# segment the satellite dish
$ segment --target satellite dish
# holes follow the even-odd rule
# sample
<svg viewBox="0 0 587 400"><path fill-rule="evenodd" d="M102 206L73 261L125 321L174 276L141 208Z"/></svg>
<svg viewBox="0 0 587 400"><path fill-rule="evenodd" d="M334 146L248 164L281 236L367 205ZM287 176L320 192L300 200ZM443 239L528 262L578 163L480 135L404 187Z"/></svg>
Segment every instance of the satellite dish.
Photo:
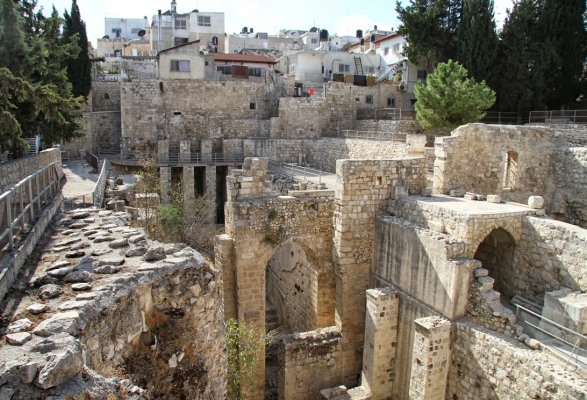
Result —
<svg viewBox="0 0 587 400"><path fill-rule="evenodd" d="M146 30L142 29L144 30L140 30L138 33L138 36L142 38L143 37L146 35Z"/></svg>

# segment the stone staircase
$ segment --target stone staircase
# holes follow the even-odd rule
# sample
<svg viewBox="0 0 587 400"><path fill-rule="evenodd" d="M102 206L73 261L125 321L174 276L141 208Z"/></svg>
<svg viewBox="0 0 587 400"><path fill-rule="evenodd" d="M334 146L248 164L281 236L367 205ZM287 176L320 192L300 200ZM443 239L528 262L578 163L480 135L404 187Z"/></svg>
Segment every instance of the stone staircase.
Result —
<svg viewBox="0 0 587 400"><path fill-rule="evenodd" d="M265 399L278 399L278 368L278 343L277 342L265 348L265 362L266 366L265 375ZM276 307L266 298L265 313L265 321L266 333L280 330L279 316Z"/></svg>

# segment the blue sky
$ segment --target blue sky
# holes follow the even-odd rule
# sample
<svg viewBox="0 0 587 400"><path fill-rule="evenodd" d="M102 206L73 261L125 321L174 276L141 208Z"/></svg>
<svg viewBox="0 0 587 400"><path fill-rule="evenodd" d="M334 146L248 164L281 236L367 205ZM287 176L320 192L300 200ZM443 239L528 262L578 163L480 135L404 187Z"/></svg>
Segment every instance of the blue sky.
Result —
<svg viewBox="0 0 587 400"><path fill-rule="evenodd" d="M398 22L395 10L395 0L368 0L364 2L345 0L299 0L288 2L278 2L274 0L249 0L245 1L223 0L176 0L178 12L188 12L194 9L210 12L225 12L225 28L227 33L237 33L245 26L254 28L256 32L276 33L281 29L298 29L307 30L313 26L328 30L330 34L347 35L354 35L357 29L367 30L377 25L379 29L389 30L392 26L397 29ZM97 39L104 35L104 18L142 18L146 16L150 19L160 8L164 11L170 8L170 1L140 0L77 0L82 18L86 23L88 38L95 44ZM45 13L50 13L53 4L60 13L71 8L71 0L39 0L38 5L45 9ZM513 0L495 0L496 18L500 22L505 16L505 9L511 6Z"/></svg>

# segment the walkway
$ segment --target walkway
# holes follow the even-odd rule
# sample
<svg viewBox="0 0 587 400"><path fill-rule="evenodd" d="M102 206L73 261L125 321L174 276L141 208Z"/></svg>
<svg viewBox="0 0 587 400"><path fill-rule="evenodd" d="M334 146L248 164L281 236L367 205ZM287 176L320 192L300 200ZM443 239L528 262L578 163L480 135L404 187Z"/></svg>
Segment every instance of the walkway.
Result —
<svg viewBox="0 0 587 400"><path fill-rule="evenodd" d="M94 172L93 168L84 161L80 160L70 160L63 163L63 170L66 180L66 181L62 188L62 192L66 203L72 204L75 203L81 205L92 205L92 194L96 183L99 177L99 173Z"/></svg>
<svg viewBox="0 0 587 400"><path fill-rule="evenodd" d="M302 182L306 182L321 183L325 185L327 189L334 190L337 180L336 174L318 170L307 167L301 167L294 164L281 163L276 161L269 161L269 172L273 174L278 174L293 178L295 181Z"/></svg>

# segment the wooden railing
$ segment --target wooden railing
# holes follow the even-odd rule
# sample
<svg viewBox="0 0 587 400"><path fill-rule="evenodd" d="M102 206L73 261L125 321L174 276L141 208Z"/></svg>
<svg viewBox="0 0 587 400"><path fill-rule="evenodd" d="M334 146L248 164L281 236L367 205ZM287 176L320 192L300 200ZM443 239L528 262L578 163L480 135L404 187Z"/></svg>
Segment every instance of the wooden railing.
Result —
<svg viewBox="0 0 587 400"><path fill-rule="evenodd" d="M59 178L55 164L56 163L52 163L22 180L0 196L0 245L3 254L7 243L9 246L10 250L14 249L14 245L17 240L18 235L26 231L27 225L31 225L34 223L36 216L51 200L56 192L60 190L59 185Z"/></svg>

